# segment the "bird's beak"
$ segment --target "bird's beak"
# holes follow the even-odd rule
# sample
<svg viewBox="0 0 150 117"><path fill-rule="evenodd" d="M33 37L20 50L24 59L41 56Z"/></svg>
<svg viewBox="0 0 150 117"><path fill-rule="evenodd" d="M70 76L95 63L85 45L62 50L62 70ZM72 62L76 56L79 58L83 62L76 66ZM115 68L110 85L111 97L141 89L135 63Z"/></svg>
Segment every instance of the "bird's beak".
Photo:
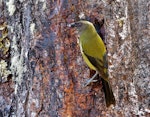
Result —
<svg viewBox="0 0 150 117"><path fill-rule="evenodd" d="M77 23L75 21L74 23L68 24L68 27L72 28L77 27Z"/></svg>

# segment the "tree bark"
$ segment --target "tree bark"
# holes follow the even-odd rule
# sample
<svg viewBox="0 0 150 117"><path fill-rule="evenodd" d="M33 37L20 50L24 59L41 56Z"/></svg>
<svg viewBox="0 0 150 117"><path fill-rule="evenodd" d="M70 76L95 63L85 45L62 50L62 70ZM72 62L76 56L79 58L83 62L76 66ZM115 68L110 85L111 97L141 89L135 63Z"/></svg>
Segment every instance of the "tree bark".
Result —
<svg viewBox="0 0 150 117"><path fill-rule="evenodd" d="M10 0L0 0L0 117L16 116L17 117L98 117L130 117L141 116L146 117L150 116L150 84L149 80L150 76L150 41L149 24L150 18L149 9L150 11L149 0L126 0L122 1L118 0L88 0L84 1L78 0L77 1L71 0ZM84 62L81 55L77 41L77 35L74 30L66 26L70 23L80 20L81 16L90 21L95 25L97 30L102 32L102 35L108 50L109 72L110 80L116 100L116 106L107 108L105 104L105 100L101 82L93 83L89 86L85 88L82 87L85 82L90 76L90 71ZM101 23L104 18L104 24L102 27Z"/></svg>

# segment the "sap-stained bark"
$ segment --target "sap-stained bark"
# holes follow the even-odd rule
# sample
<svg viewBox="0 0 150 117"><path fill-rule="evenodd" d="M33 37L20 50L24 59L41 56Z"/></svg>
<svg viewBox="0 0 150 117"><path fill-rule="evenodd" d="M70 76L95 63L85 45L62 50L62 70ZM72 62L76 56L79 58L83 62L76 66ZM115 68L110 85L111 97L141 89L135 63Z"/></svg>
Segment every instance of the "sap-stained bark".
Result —
<svg viewBox="0 0 150 117"><path fill-rule="evenodd" d="M23 117L78 117L119 117L144 116L148 117L150 113L150 97L149 93L150 89L149 79L150 75L149 70L149 56L150 51L149 34L149 29L148 25L150 20L149 12L149 0L140 0L136 1L130 0L121 1L117 0L105 0L99 1L95 0L91 1L58 0L20 0L14 1L12 0L4 1L0 1L0 24L7 22L8 34L7 36L10 41L10 47L7 52L8 56L0 58L0 63L4 63L5 65L0 64L2 72L3 70L9 71L8 78L3 79L4 77L2 73L0 75L0 117L14 116ZM107 46L109 62L109 69L110 79L116 99L116 106L114 107L106 108L101 82L95 83L85 88L81 87L90 75L90 71L83 61L79 49L77 42L77 36L74 30L67 27L67 24L79 20L79 15L84 14L86 19L91 21L97 25L104 19L105 27L105 42ZM100 27L98 26L98 32Z"/></svg>

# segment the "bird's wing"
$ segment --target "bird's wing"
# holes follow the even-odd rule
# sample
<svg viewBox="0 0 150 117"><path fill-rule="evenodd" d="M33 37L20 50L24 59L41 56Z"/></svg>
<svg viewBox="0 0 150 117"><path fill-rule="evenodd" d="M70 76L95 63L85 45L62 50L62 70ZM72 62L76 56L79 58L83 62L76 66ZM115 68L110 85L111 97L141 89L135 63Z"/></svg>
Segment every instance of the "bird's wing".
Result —
<svg viewBox="0 0 150 117"><path fill-rule="evenodd" d="M83 52L88 59L91 63L100 73L104 79L107 78L108 78L108 71L107 73L108 65L107 58L107 54L104 55L103 60L102 60L98 58L93 57L89 55L84 52Z"/></svg>

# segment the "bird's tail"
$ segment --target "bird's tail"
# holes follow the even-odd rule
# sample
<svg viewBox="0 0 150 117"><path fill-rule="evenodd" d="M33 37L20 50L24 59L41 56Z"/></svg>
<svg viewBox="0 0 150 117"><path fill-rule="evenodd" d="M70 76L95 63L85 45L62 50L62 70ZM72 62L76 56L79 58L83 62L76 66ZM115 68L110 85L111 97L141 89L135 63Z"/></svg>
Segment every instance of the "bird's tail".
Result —
<svg viewBox="0 0 150 117"><path fill-rule="evenodd" d="M112 91L112 89L108 81L107 81L102 78L102 83L105 96L106 105L108 108L111 104L115 105L115 99L114 95Z"/></svg>

